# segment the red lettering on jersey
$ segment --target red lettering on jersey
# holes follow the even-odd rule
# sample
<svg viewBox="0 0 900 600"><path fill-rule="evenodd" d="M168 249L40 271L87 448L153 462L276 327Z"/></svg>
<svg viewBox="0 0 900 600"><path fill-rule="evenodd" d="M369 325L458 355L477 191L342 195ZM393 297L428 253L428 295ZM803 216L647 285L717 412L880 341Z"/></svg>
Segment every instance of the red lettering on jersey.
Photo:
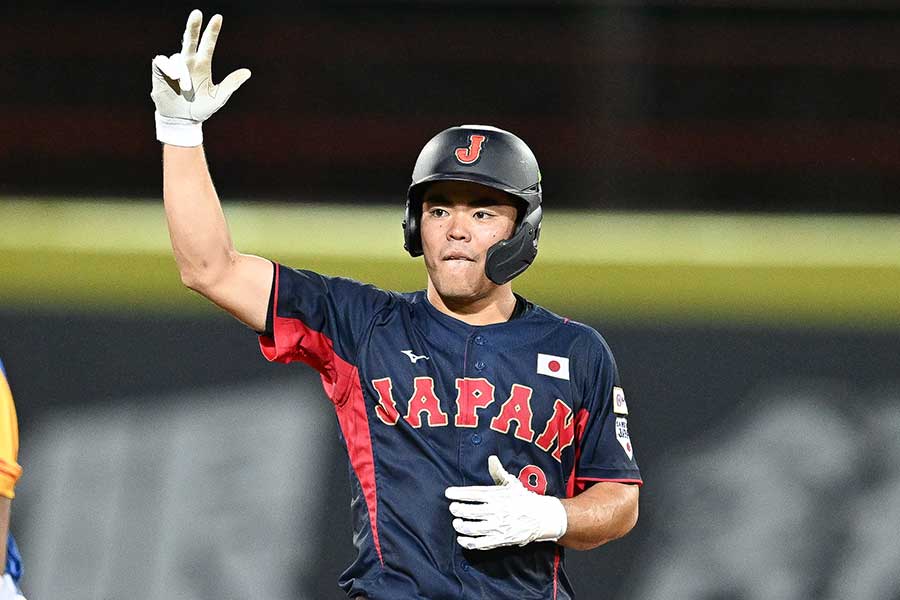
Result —
<svg viewBox="0 0 900 600"><path fill-rule="evenodd" d="M468 165L476 162L480 157L482 146L487 137L479 134L473 134L469 136L469 143L468 147L458 147L455 151L455 157L460 163Z"/></svg>
<svg viewBox="0 0 900 600"><path fill-rule="evenodd" d="M381 379L375 380L371 382L378 395L378 403L375 408L376 416L384 423L388 425L396 425L400 416L397 410L395 401L392 395L392 382L389 377Z"/></svg>
<svg viewBox="0 0 900 600"><path fill-rule="evenodd" d="M542 495L546 494L547 488L547 478L543 470L539 467L535 465L526 465L519 473L518 478L523 485L528 489L534 492Z"/></svg>
<svg viewBox="0 0 900 600"><path fill-rule="evenodd" d="M477 409L486 407L494 402L494 386L485 378L456 378L456 385L458 393L456 400L457 412L455 419L455 426L473 428L477 427L479 420Z"/></svg>
<svg viewBox="0 0 900 600"><path fill-rule="evenodd" d="M562 400L557 399L554 404L554 413L547 422L545 429L534 443L544 451L549 451L554 441L558 439L556 450L553 451L552 455L556 460L561 462L561 452L573 442L575 434L573 423L571 408L565 404Z"/></svg>
<svg viewBox="0 0 900 600"><path fill-rule="evenodd" d="M414 390L409 400L407 413L404 418L413 427L418 428L422 426L421 413L426 412L429 427L446 426L449 421L447 414L441 410L439 400L434 391L434 380L430 377L416 377L414 381Z"/></svg>
<svg viewBox="0 0 900 600"><path fill-rule="evenodd" d="M500 412L491 422L490 429L506 434L509 430L511 421L515 420L518 424L514 433L515 437L524 441L531 442L535 436L532 427L532 410L530 404L530 400L533 392L532 388L518 384L513 384L510 397L501 407Z"/></svg>

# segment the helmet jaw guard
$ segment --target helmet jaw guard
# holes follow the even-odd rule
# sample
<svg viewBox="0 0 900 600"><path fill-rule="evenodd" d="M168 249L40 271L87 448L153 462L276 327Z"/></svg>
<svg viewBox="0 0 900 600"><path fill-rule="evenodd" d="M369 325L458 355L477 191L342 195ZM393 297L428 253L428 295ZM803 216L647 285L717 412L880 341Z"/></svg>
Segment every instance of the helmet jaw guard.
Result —
<svg viewBox="0 0 900 600"><path fill-rule="evenodd" d="M485 267L486 276L493 282L499 285L505 284L520 274L531 265L536 256L541 224L542 209L539 205L531 214L526 217L511 238L496 243L488 249Z"/></svg>
<svg viewBox="0 0 900 600"><path fill-rule="evenodd" d="M541 198L540 171L533 153L521 139L509 132L490 126L467 125L448 129L438 134L427 143L417 159L408 193L403 226L405 248L413 258L422 255L421 230L422 199L428 186L436 181L467 181L500 190L514 197L524 208L523 215L511 237L495 244L488 249L485 267L486 277L500 286L523 272L536 258L541 221Z"/></svg>

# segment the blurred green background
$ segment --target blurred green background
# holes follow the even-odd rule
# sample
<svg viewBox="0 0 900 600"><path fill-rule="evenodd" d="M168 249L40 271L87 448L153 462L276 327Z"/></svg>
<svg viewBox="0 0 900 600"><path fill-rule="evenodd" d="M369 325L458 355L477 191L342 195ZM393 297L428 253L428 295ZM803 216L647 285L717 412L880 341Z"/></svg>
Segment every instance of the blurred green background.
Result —
<svg viewBox="0 0 900 600"><path fill-rule="evenodd" d="M657 213L555 210L548 209L539 250L540 260L515 283L518 290L535 301L582 318L597 314L623 321L687 321L834 326L840 324L870 328L900 326L900 217ZM51 310L205 311L214 309L181 286L173 262L161 203L117 200L6 199L0 206L0 249L6 258L0 268L4 283L0 297L7 306ZM424 288L424 269L402 252L401 208L246 203L226 200L226 212L236 246L243 251L330 274L348 276L388 289L409 290Z"/></svg>

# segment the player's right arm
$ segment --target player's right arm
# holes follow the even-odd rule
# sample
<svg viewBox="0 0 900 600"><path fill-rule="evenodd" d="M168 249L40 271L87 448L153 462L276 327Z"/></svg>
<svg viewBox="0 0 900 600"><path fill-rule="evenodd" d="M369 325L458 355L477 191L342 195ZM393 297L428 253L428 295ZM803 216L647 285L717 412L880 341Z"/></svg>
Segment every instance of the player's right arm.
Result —
<svg viewBox="0 0 900 600"><path fill-rule="evenodd" d="M163 191L165 210L174 254L182 282L188 287L200 293L258 332L264 330L273 275L273 267L270 261L259 257L240 253L234 247L221 206L209 174L202 147L181 147L165 145L163 149Z"/></svg>
<svg viewBox="0 0 900 600"><path fill-rule="evenodd" d="M235 71L217 85L212 84L211 63L222 20L221 15L214 15L200 39L202 14L195 10L189 16L180 53L168 57L159 55L153 60L151 96L156 106L157 137L163 144L163 193L165 210L174 254L183 283L211 300L257 331L264 331L273 276L273 265L266 259L238 252L234 247L220 203L209 173L202 147L202 122L223 106L230 96L251 74L246 68Z"/></svg>

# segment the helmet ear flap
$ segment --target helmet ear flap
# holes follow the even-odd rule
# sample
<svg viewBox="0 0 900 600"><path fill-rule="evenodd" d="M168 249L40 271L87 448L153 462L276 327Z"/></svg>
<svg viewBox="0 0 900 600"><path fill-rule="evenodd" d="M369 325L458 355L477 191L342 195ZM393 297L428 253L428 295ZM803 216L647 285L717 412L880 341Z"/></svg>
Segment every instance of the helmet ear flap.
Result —
<svg viewBox="0 0 900 600"><path fill-rule="evenodd" d="M421 215L421 202L411 191L408 196L405 211L405 215L402 224L404 235L404 247L412 257L417 257L423 254L421 239L420 225Z"/></svg>

